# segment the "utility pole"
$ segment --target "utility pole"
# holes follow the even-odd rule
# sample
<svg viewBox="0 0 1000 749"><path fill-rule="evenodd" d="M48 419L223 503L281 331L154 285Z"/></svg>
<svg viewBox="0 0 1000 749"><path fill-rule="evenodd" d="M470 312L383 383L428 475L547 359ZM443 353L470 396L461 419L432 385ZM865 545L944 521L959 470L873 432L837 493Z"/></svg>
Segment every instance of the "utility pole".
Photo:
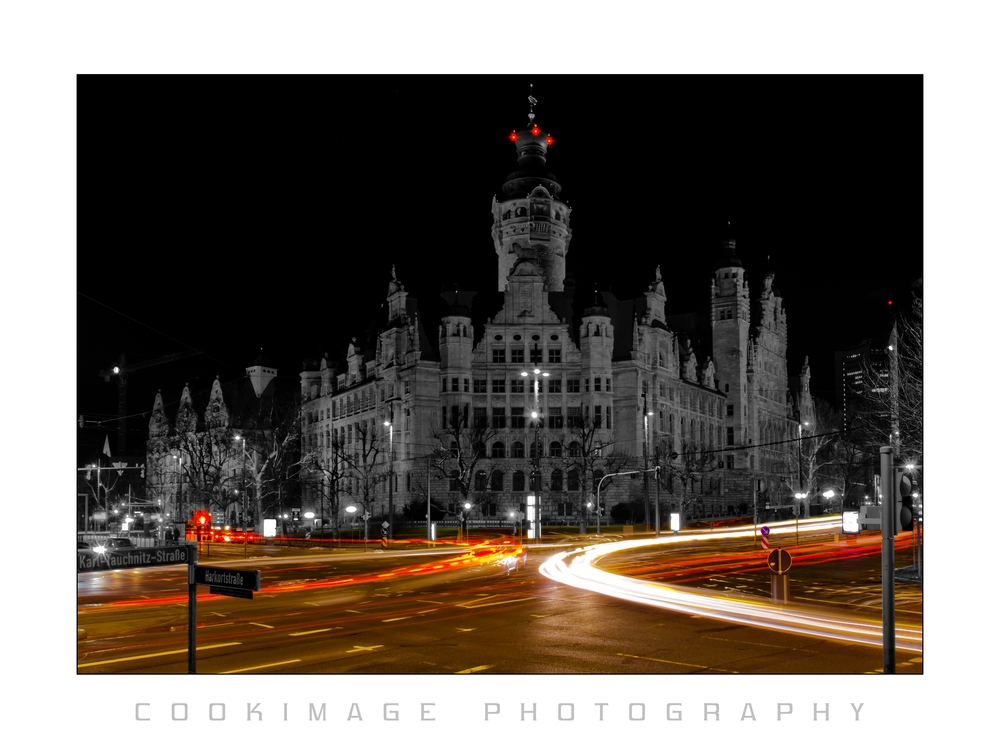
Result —
<svg viewBox="0 0 1000 749"><path fill-rule="evenodd" d="M661 525L660 516L659 478L660 473L659 450L659 444L657 444L655 451L655 463L656 461L655 471L655 536L659 538Z"/></svg>
<svg viewBox="0 0 1000 749"><path fill-rule="evenodd" d="M882 494L881 501L882 557L882 615L883 637L883 673L888 674L895 673L895 621L894 598L894 538L896 517L894 476L893 471L893 446L881 446L880 451L880 466Z"/></svg>
<svg viewBox="0 0 1000 749"><path fill-rule="evenodd" d="M645 519L648 527L650 516L649 486L648 469L649 471L648 458L648 423L649 415L647 405L647 395L643 391L643 448L644 468L643 479L644 485Z"/></svg>

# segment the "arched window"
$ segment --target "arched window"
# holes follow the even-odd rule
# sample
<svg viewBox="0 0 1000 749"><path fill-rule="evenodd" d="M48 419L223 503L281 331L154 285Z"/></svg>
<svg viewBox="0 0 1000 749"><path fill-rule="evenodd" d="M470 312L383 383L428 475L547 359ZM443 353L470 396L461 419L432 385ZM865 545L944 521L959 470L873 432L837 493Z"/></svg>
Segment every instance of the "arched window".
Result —
<svg viewBox="0 0 1000 749"><path fill-rule="evenodd" d="M569 452L569 457L581 457L581 448L579 442L574 441L569 444L568 450Z"/></svg>
<svg viewBox="0 0 1000 749"><path fill-rule="evenodd" d="M561 470L557 469L552 472L550 480L550 485L551 491L563 491L563 475Z"/></svg>
<svg viewBox="0 0 1000 749"><path fill-rule="evenodd" d="M497 492L503 491L503 472L499 470L494 470L491 475L490 486L490 490Z"/></svg>
<svg viewBox="0 0 1000 749"><path fill-rule="evenodd" d="M475 476L475 481L474 486L476 491L486 491L487 476L485 471L479 469Z"/></svg>
<svg viewBox="0 0 1000 749"><path fill-rule="evenodd" d="M513 484L512 488L514 492L525 492L525 474L521 471L515 471L513 474Z"/></svg>
<svg viewBox="0 0 1000 749"><path fill-rule="evenodd" d="M525 452L524 443L517 441L512 443L511 457L516 458L525 458Z"/></svg>
<svg viewBox="0 0 1000 749"><path fill-rule="evenodd" d="M495 459L501 459L505 457L505 446L503 442L499 441L493 443L491 453L491 457Z"/></svg>
<svg viewBox="0 0 1000 749"><path fill-rule="evenodd" d="M552 441L550 444L550 451L549 453L551 457L562 457L562 446L560 442L556 441Z"/></svg>
<svg viewBox="0 0 1000 749"><path fill-rule="evenodd" d="M574 469L568 472L567 477L567 491L579 491L580 487L579 476L578 470Z"/></svg>

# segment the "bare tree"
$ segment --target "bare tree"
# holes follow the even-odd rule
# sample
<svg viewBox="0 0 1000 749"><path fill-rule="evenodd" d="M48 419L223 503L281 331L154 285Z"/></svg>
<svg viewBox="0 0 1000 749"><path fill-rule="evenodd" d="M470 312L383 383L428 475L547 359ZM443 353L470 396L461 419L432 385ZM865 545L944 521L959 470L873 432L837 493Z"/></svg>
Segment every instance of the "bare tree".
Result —
<svg viewBox="0 0 1000 749"><path fill-rule="evenodd" d="M376 427L374 420L356 422L353 426L353 436L343 450L344 477L348 481L354 495L353 501L361 505L364 513L372 514L378 494L378 486L389 475L389 467L383 458L388 449L388 437ZM365 540L368 540L368 526L365 522Z"/></svg>
<svg viewBox="0 0 1000 749"><path fill-rule="evenodd" d="M706 450L693 441L682 441L679 453L669 452L664 444L657 452L660 468L659 476L660 488L665 490L672 500L677 503L683 513L697 501L706 497L719 495L722 478L718 453Z"/></svg>
<svg viewBox="0 0 1000 749"><path fill-rule="evenodd" d="M329 455L323 456L319 450L312 450L303 456L301 462L302 471L300 475L304 481L309 481L319 496L322 504L327 502L334 529L338 537L340 533L340 498L341 486L350 474L345 448L338 436L334 435L331 442Z"/></svg>
<svg viewBox="0 0 1000 749"><path fill-rule="evenodd" d="M837 458L836 453L833 448L840 436L838 429L838 417L828 403L818 399L814 399L814 423L810 424L808 430L803 429L802 438L795 450L795 461L801 461L798 466L799 472L793 477L797 482L799 475L803 477L802 491L808 494L813 494L819 490L820 477L827 473Z"/></svg>
<svg viewBox="0 0 1000 749"><path fill-rule="evenodd" d="M229 429L213 429L209 431L182 433L174 439L174 448L178 451L180 458L179 464L189 491L193 496L193 504L201 505L210 511L217 510L223 513L233 501L234 491L238 489L240 478L232 474L232 466L236 464L239 449L235 444L235 434Z"/></svg>
<svg viewBox="0 0 1000 749"><path fill-rule="evenodd" d="M626 470L631 461L631 456L614 449L614 440L604 440L598 434L604 429L591 417L578 420L575 424L570 424L569 441L562 443L563 464L568 491L578 487L577 514L581 533L586 533L588 524L587 519L587 504L589 496L596 494L597 483L605 476ZM610 478L602 484L602 491L614 484L615 478ZM595 507L595 513L601 509Z"/></svg>
<svg viewBox="0 0 1000 749"><path fill-rule="evenodd" d="M475 421L470 425L465 414L453 410L445 427L434 435L439 445L430 455L432 470L437 477L448 480L449 486L461 493L461 505L469 504L473 508L480 506L493 496L493 474L499 471L503 476L506 472L506 462L501 458L491 458L491 446L499 432L485 421Z"/></svg>
<svg viewBox="0 0 1000 749"><path fill-rule="evenodd" d="M922 458L923 423L922 342L922 300L915 293L910 311L897 317L890 336L887 368L880 368L869 362L863 369L864 396L860 407L852 419L852 427L861 434L863 441L893 446L895 454L919 463Z"/></svg>

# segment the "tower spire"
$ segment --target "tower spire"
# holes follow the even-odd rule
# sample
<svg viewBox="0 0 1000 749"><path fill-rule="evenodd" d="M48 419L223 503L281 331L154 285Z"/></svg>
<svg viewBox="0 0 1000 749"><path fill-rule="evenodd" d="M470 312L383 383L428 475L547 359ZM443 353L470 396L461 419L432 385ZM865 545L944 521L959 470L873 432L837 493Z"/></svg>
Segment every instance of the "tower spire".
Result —
<svg viewBox="0 0 1000 749"><path fill-rule="evenodd" d="M533 95L533 84L529 84L529 95L528 99L529 103L528 125L529 129L532 125L535 117L534 111L534 107L537 103L537 99Z"/></svg>

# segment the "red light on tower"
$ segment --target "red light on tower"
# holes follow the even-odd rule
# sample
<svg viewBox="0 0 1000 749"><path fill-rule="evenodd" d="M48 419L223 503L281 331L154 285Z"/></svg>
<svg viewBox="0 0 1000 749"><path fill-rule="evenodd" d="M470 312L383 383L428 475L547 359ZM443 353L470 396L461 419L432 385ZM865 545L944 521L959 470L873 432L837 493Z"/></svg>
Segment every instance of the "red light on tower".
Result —
<svg viewBox="0 0 1000 749"><path fill-rule="evenodd" d="M549 135L547 136L546 137L546 143L547 145L551 145L554 143L554 139Z"/></svg>
<svg viewBox="0 0 1000 749"><path fill-rule="evenodd" d="M892 306L893 303L891 299L889 300L888 301L888 306Z"/></svg>
<svg viewBox="0 0 1000 749"><path fill-rule="evenodd" d="M532 127L531 131L532 135L537 136L540 134L540 128L536 125Z"/></svg>
<svg viewBox="0 0 1000 749"><path fill-rule="evenodd" d="M516 142L517 138L517 136L516 132L512 131L510 135L508 136L509 138L512 142Z"/></svg>

